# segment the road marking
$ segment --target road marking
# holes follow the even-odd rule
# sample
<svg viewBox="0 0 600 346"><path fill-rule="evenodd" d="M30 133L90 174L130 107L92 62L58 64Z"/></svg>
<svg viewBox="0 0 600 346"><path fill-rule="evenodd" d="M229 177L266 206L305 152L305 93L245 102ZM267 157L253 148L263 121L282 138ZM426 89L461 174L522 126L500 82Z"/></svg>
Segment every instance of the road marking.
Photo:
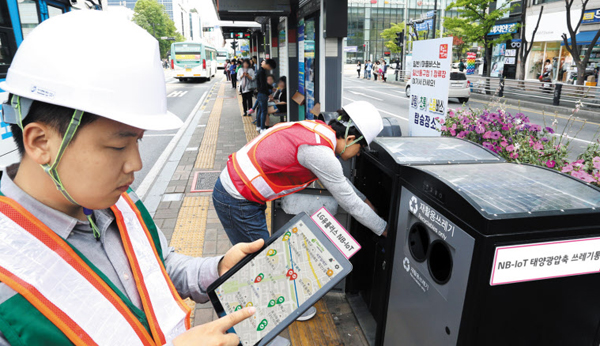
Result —
<svg viewBox="0 0 600 346"><path fill-rule="evenodd" d="M189 91L183 91L179 90L181 91L174 91L167 96L168 97L182 97Z"/></svg>
<svg viewBox="0 0 600 346"><path fill-rule="evenodd" d="M368 95L367 95L363 93L356 92L349 90L349 92L357 95L361 95L361 96L370 98L374 99L378 101L383 101L383 99L381 99Z"/></svg>
<svg viewBox="0 0 600 346"><path fill-rule="evenodd" d="M178 131L150 170L142 182L136 190L138 197L142 200L147 193L174 149L186 130L205 98L208 92L206 90L200 99L193 109L188 115L184 124Z"/></svg>
<svg viewBox="0 0 600 346"><path fill-rule="evenodd" d="M404 120L407 121L408 121L408 119L404 117L397 115L381 109L377 108L378 111ZM346 97L342 97L345 99L352 102L356 102L357 101Z"/></svg>
<svg viewBox="0 0 600 346"><path fill-rule="evenodd" d="M569 136L565 134L562 135L563 136L572 140L582 142L589 144L595 143L593 141L589 141L573 137ZM554 133L555 134L551 134L556 137L560 137L561 136L560 134Z"/></svg>
<svg viewBox="0 0 600 346"><path fill-rule="evenodd" d="M555 115L550 112L539 112L526 107L520 106L522 107L505 104L504 107L508 109L513 109L522 112L527 112L541 115L545 117L554 117ZM597 125L600 126L600 123L584 120L586 119L581 119L577 117L573 117L560 115L555 116L560 119L571 120L575 122L585 123L593 125ZM486 102L470 98L469 102L478 103L483 105L487 105L491 102Z"/></svg>

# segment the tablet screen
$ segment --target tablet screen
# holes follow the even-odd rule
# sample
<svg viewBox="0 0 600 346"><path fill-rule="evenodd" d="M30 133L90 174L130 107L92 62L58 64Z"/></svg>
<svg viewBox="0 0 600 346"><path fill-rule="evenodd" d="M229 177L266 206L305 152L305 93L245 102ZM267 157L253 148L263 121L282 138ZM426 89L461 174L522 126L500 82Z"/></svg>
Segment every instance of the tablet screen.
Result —
<svg viewBox="0 0 600 346"><path fill-rule="evenodd" d="M290 228L226 281L214 290L224 310L228 314L247 306L252 306L256 307L256 313L251 317L238 324L234 328L243 346L253 346L327 283L343 270L342 266L303 222L299 221Z"/></svg>

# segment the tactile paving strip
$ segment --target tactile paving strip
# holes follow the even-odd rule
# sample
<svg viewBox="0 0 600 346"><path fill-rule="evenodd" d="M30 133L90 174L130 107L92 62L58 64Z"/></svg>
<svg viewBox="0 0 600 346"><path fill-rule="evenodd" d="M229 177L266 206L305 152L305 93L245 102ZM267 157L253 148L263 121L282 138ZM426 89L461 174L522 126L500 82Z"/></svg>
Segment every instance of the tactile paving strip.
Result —
<svg viewBox="0 0 600 346"><path fill-rule="evenodd" d="M175 248L175 252L194 257L201 257L203 252L204 241L209 204L209 196L201 197L185 197L179 212L176 225L172 236L170 246ZM186 299L185 302L190 307L192 312L191 319L193 322L195 308L195 304L191 299Z"/></svg>
<svg viewBox="0 0 600 346"><path fill-rule="evenodd" d="M223 98L218 97L224 95L224 91L225 85L221 85L207 124L199 150L195 164L195 168L200 169L210 169L214 167L214 162L219 129L220 119L223 107Z"/></svg>
<svg viewBox="0 0 600 346"><path fill-rule="evenodd" d="M214 186L220 175L222 171L199 171L195 173L193 183L190 192L209 192L213 191Z"/></svg>

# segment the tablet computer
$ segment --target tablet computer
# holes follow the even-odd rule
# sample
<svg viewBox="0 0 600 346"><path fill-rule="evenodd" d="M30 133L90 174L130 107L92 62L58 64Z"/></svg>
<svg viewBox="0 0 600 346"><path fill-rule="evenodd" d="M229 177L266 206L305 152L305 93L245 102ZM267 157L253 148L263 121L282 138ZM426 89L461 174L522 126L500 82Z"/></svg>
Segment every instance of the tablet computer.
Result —
<svg viewBox="0 0 600 346"><path fill-rule="evenodd" d="M352 265L340 250L305 212L295 217L273 235L261 250L245 258L212 284L208 289L208 294L219 318L248 306L254 306L257 312L251 317L234 326L234 332L238 335L243 346L264 346L320 299L352 270Z"/></svg>

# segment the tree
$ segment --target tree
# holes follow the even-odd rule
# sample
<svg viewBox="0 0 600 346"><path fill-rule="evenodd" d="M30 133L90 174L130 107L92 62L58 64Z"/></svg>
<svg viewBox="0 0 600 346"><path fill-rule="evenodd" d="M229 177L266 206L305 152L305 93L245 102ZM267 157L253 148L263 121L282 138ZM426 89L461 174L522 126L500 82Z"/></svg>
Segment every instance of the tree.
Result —
<svg viewBox="0 0 600 346"><path fill-rule="evenodd" d="M462 38L468 42L474 42L483 43L485 50L485 76L490 77L490 72L491 48L493 44L505 41L511 38L511 34L503 34L493 38L488 35L498 19L502 18L510 9L510 4L508 3L500 8L492 10L490 6L496 2L496 0L456 0L448 5L447 11L454 9L459 12L457 17L446 17L444 20L444 27L449 30L461 29L464 36Z"/></svg>
<svg viewBox="0 0 600 346"><path fill-rule="evenodd" d="M544 6L541 6L536 26L532 34L531 41L529 42L526 37L526 12L527 6L523 6L521 16L521 49L519 49L519 55L517 80L524 80L526 71L525 69L527 58L533 46L534 39L537 32L544 8Z"/></svg>
<svg viewBox="0 0 600 346"><path fill-rule="evenodd" d="M175 24L166 13L163 5L158 3L156 0L138 0L134 8L134 13L132 21L150 33L153 37L157 39L159 43L161 58L165 58L170 48L171 40L164 40L160 37L166 37L173 38L178 42L185 40L183 36L176 31Z"/></svg>
<svg viewBox="0 0 600 346"><path fill-rule="evenodd" d="M458 59L462 58L466 50L472 42L465 41L466 38L461 28L456 28L452 30L446 30L444 33L444 37L453 37L453 51L454 59Z"/></svg>
<svg viewBox="0 0 600 346"><path fill-rule="evenodd" d="M580 16L577 24L574 28L571 19L571 11L574 0L565 0L567 27L571 42L568 42L568 38L566 33L562 34L564 45L567 50L571 55L577 67L577 85L583 85L585 81L584 79L586 67L588 65L592 49L587 49L586 53L582 54L581 46L577 46L577 40L576 36L583 19L583 16L589 0L581 0L582 7ZM597 31L589 47L594 47L600 37L600 31Z"/></svg>
<svg viewBox="0 0 600 346"><path fill-rule="evenodd" d="M404 23L400 23L396 24L392 22L390 28L383 30L380 34L381 37L385 39L385 46L389 49L391 53L401 53L401 48L396 43L396 33L405 31L406 27Z"/></svg>

